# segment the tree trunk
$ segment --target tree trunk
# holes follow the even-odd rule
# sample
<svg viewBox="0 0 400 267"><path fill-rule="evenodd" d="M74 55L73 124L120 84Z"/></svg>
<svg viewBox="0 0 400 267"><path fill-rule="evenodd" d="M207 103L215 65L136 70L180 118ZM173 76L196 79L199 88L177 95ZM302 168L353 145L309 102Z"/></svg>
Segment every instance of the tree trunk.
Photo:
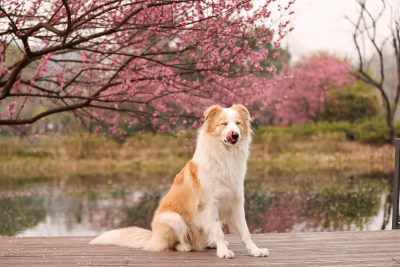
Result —
<svg viewBox="0 0 400 267"><path fill-rule="evenodd" d="M396 130L394 126L393 119L387 122L390 130L390 140L391 144L395 145L393 144L395 144L396 134Z"/></svg>

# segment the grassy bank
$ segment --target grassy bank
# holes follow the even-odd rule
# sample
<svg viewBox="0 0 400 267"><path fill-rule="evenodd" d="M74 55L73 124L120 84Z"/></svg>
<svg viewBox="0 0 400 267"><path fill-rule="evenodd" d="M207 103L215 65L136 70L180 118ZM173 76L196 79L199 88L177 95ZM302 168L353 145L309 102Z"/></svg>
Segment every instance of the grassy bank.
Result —
<svg viewBox="0 0 400 267"><path fill-rule="evenodd" d="M72 182L78 179L80 183L90 182L107 185L131 186L137 183L150 183L154 186L170 183L175 175L191 157L193 152L189 149L195 145L195 134L189 132L186 136L177 138L171 136L144 134L138 135L121 143L100 138L86 137L82 138L61 136L53 137L42 137L33 143L25 139L6 137L0 138L0 185L4 185L12 180L13 184L40 183L44 180L63 180ZM342 134L332 131L327 132L303 129L268 127L256 129L254 141L251 147L251 156L249 160L247 180L250 187L259 187L260 183L268 187L270 191L276 192L290 189L299 190L309 190L325 183L356 176L383 174L391 174L394 162L394 148L387 144L369 144L358 141L351 141Z"/></svg>

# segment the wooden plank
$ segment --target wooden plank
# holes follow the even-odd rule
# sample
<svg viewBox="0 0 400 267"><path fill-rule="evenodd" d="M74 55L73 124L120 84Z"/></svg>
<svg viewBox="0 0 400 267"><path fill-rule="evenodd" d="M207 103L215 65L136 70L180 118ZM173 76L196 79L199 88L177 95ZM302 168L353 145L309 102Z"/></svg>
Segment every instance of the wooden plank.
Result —
<svg viewBox="0 0 400 267"><path fill-rule="evenodd" d="M88 244L92 237L27 237L23 238L9 237L0 237L0 266L149 266L233 266L339 266L400 266L400 230L390 230L388 231L331 232L296 233L268 234L253 235L253 240L261 247L269 247L271 256L267 258L255 258L248 255L246 250L235 235L227 235L227 239L231 242L229 248L235 252L235 258L230 260L217 258L213 249L200 252L191 252L185 253L173 251L165 252L149 252L141 250L115 246L93 245Z"/></svg>

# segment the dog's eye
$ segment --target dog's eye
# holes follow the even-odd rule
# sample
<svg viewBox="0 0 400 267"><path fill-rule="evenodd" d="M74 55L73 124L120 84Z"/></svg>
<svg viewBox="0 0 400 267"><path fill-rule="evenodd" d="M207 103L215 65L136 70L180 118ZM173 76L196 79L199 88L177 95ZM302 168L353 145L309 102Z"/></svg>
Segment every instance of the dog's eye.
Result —
<svg viewBox="0 0 400 267"><path fill-rule="evenodd" d="M219 124L225 126L228 124L226 122L222 122L222 123Z"/></svg>
<svg viewBox="0 0 400 267"><path fill-rule="evenodd" d="M238 125L240 125L242 123L239 121L235 123Z"/></svg>

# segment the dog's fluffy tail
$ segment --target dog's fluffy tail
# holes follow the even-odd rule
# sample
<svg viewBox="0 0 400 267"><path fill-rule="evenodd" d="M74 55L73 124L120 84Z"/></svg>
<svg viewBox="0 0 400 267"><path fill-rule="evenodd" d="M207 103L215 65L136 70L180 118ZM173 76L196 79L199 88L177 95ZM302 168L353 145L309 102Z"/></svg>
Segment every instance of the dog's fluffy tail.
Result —
<svg viewBox="0 0 400 267"><path fill-rule="evenodd" d="M127 228L122 228L109 231L102 234L94 239L90 241L90 244L109 244L129 247L134 248L141 248L145 247L146 243L152 238L152 231L137 227L129 227Z"/></svg>

